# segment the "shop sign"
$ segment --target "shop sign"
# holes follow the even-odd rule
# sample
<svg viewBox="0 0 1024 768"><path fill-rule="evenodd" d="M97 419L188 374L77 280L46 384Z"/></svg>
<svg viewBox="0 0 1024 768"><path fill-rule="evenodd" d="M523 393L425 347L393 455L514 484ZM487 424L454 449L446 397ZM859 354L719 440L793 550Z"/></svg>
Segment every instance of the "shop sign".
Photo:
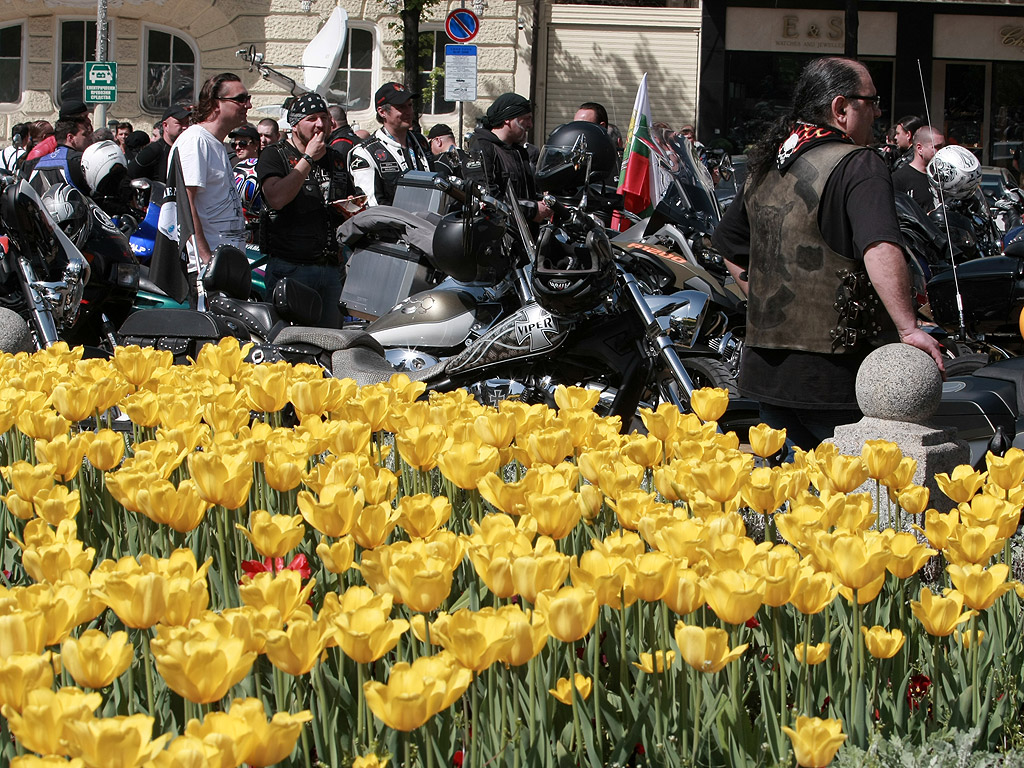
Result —
<svg viewBox="0 0 1024 768"><path fill-rule="evenodd" d="M781 9L727 8L726 49L737 50L828 54L843 54L845 46L845 18L842 12L805 9ZM895 55L896 14L887 12L861 12L858 45L860 55Z"/></svg>
<svg viewBox="0 0 1024 768"><path fill-rule="evenodd" d="M933 54L935 58L1016 61L1024 61L1024 19L1019 17L936 14L933 23Z"/></svg>

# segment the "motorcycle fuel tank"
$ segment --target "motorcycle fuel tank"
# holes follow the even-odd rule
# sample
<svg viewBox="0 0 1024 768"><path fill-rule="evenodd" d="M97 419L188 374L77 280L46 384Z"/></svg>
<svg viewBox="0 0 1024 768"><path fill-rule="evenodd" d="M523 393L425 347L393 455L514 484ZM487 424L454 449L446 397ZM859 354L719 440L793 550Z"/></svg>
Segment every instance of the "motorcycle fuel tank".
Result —
<svg viewBox="0 0 1024 768"><path fill-rule="evenodd" d="M388 312L370 323L365 330L384 347L426 347L437 348L450 347L464 343L477 323L476 313L478 298L468 290L439 289L419 293L402 300Z"/></svg>
<svg viewBox="0 0 1024 768"><path fill-rule="evenodd" d="M956 295L957 281L962 295L967 330L977 333L1017 332L1018 319L1024 300L1024 273L1021 259L1002 256L996 256L965 262L957 267L956 282L952 270L938 274L929 281L927 291L934 319L946 328L955 328L959 323Z"/></svg>

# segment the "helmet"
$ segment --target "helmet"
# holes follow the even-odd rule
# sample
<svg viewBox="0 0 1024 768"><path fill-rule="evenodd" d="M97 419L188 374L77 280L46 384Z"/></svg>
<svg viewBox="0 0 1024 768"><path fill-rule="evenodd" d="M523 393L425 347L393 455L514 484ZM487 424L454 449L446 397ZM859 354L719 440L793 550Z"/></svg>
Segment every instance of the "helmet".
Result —
<svg viewBox="0 0 1024 768"><path fill-rule="evenodd" d="M445 215L435 228L432 243L432 262L437 269L447 274L457 281L471 285L490 286L497 285L513 268L513 252L504 241L506 225L502 219L486 211L482 210L468 215L462 212L453 212Z"/></svg>
<svg viewBox="0 0 1024 768"><path fill-rule="evenodd" d="M536 299L541 306L553 314L566 317L590 310L597 306L608 293L614 281L615 272L611 244L604 230L599 228L590 230L584 240L572 237L562 228L549 224L542 227L537 244L537 255L531 279Z"/></svg>
<svg viewBox="0 0 1024 768"><path fill-rule="evenodd" d="M599 182L610 178L617 169L617 152L606 130L597 124L580 121L574 121L559 126L550 134L538 157L536 177L539 187L545 191L557 194L574 191L591 182ZM585 179L588 155L590 160L590 177Z"/></svg>
<svg viewBox="0 0 1024 768"><path fill-rule="evenodd" d="M50 216L68 237L80 249L88 239L91 229L92 218L88 202L82 192L70 184L59 183L52 186L43 193L42 200Z"/></svg>
<svg viewBox="0 0 1024 768"><path fill-rule="evenodd" d="M979 186L982 176L980 163L971 151L960 146L952 145L938 150L928 165L927 174L932 187L940 190L944 200L962 200L971 196Z"/></svg>
<svg viewBox="0 0 1024 768"><path fill-rule="evenodd" d="M263 202L255 169L257 158L249 158L236 164L234 168L234 181L236 190L239 195L247 219L257 219L263 208Z"/></svg>
<svg viewBox="0 0 1024 768"><path fill-rule="evenodd" d="M113 172L115 178L119 181L127 171L127 163L123 152L115 142L108 140L104 140L91 145L84 150L81 160L81 166L91 195L110 194L116 190L109 189L110 182L104 184ZM123 171L117 171L119 165Z"/></svg>

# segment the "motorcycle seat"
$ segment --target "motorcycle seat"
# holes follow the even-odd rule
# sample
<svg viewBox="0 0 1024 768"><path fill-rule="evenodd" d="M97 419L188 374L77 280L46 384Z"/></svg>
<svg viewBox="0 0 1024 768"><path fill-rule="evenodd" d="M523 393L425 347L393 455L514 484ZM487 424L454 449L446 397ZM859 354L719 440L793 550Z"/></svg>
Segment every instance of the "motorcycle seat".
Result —
<svg viewBox="0 0 1024 768"><path fill-rule="evenodd" d="M983 367L974 372L974 376L1004 381L1014 384L1016 393L1016 408L1017 414L1024 414L1024 357L1016 357L999 361Z"/></svg>
<svg viewBox="0 0 1024 768"><path fill-rule="evenodd" d="M280 317L272 304L259 302L252 302L241 300L222 294L217 294L208 297L207 302L209 311L216 315L232 319L243 326L252 334L266 341L270 341L284 326L284 322Z"/></svg>
<svg viewBox="0 0 1024 768"><path fill-rule="evenodd" d="M384 348L369 334L360 330L346 330L294 327L287 327L282 330L274 340L275 345L298 344L309 344L331 353L333 375L338 378L352 378L360 387L385 382L398 372L384 357ZM440 377L446 369L446 361L416 372L404 372L412 381L429 381Z"/></svg>

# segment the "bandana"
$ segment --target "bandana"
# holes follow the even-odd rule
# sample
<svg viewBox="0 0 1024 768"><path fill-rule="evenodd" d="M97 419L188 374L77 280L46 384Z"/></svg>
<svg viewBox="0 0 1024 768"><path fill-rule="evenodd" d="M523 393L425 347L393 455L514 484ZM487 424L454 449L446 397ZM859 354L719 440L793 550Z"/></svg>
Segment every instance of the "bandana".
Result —
<svg viewBox="0 0 1024 768"><path fill-rule="evenodd" d="M312 114L325 113L328 111L328 106L322 97L318 94L311 92L307 92L295 98L288 110L287 119L289 125L294 126L305 117Z"/></svg>
<svg viewBox="0 0 1024 768"><path fill-rule="evenodd" d="M828 125L820 126L802 122L797 122L795 129L779 148L776 160L780 174L784 175L800 155L812 147L831 141L840 141L853 144L853 140L843 131Z"/></svg>
<svg viewBox="0 0 1024 768"><path fill-rule="evenodd" d="M486 111L485 127L492 128L498 127L507 120L511 120L532 112L532 107L528 99L513 93L505 93L498 97Z"/></svg>

